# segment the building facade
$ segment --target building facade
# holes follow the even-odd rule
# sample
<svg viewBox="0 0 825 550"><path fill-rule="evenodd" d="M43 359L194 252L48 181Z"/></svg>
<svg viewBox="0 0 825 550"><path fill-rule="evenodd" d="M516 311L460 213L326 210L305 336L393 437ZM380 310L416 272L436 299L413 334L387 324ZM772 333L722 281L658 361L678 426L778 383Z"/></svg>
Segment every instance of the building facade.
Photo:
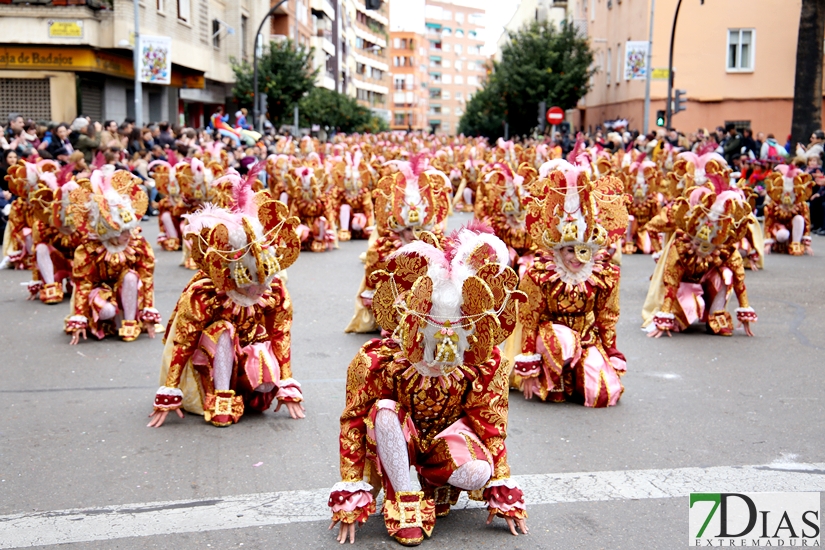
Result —
<svg viewBox="0 0 825 550"><path fill-rule="evenodd" d="M367 10L365 4L360 0L341 0L346 7L346 27L348 39L346 88L343 92L354 96L360 105L367 107L377 116L390 123L390 105L389 96L391 82L389 60L389 1L383 0L379 10Z"/></svg>
<svg viewBox="0 0 825 550"><path fill-rule="evenodd" d="M37 4L3 3L0 27L3 43L0 47L0 112L4 117L10 110L38 120L70 121L81 113L100 120L134 117L133 55L134 31L134 3L129 0L76 0L68 1L53 0ZM254 28L269 8L268 0L243 0L225 3L217 0L147 0L140 3L140 32L142 36L170 37L172 63L171 86L143 84L143 120L148 121L170 120L201 127L218 106L231 106L231 86L234 79L230 59L251 60L254 46Z"/></svg>
<svg viewBox="0 0 825 550"><path fill-rule="evenodd" d="M429 99L428 124L434 133L455 134L468 101L482 85L482 78L485 74L485 58L482 54L483 41L480 34L483 24L484 10L443 1L426 0L425 19L429 72Z"/></svg>
<svg viewBox="0 0 825 550"><path fill-rule="evenodd" d="M392 111L391 130L424 130L429 128L428 119L428 63L427 42L422 33L394 31L391 34L390 56L392 60L391 74L392 78Z"/></svg>
<svg viewBox="0 0 825 550"><path fill-rule="evenodd" d="M714 128L731 121L739 127L775 134L780 141L789 133L791 124L796 52L801 0L727 0L723 2L684 2L681 7L674 46L674 88L687 90L687 110L674 115L671 126L686 132L694 132L699 128ZM591 81L592 89L580 103L578 120L571 120L574 124L592 128L611 120L626 118L631 128L642 130L645 80L630 80L624 70L626 41L647 41L649 32L650 0L579 0L575 13L578 19L584 18L595 56L596 73ZM657 0L655 4L652 62L653 69L666 69L673 17L677 0ZM667 82L663 73L661 79L654 79L651 84L650 130L655 127L655 111L665 109Z"/></svg>
<svg viewBox="0 0 825 550"><path fill-rule="evenodd" d="M510 20L505 26L504 30L498 40L494 60L500 61L503 47L509 43L509 34L517 31L534 21L540 22L549 21L558 26L563 21L568 20L568 8L569 2L565 0L521 0L515 12Z"/></svg>

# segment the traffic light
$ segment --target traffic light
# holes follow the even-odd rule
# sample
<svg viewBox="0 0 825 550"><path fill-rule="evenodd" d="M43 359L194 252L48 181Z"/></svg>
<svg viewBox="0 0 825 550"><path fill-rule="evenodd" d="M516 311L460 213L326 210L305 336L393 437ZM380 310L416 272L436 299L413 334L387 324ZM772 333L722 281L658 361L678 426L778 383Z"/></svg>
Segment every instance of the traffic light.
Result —
<svg viewBox="0 0 825 550"><path fill-rule="evenodd" d="M664 127L665 125L665 110L659 110L657 111L656 120L656 125L660 127Z"/></svg>
<svg viewBox="0 0 825 550"><path fill-rule="evenodd" d="M366 0L365 2L365 6L367 10L376 10L380 9L381 5L381 0Z"/></svg>
<svg viewBox="0 0 825 550"><path fill-rule="evenodd" d="M673 110L673 114L686 110L686 90L678 89L675 92L675 96Z"/></svg>

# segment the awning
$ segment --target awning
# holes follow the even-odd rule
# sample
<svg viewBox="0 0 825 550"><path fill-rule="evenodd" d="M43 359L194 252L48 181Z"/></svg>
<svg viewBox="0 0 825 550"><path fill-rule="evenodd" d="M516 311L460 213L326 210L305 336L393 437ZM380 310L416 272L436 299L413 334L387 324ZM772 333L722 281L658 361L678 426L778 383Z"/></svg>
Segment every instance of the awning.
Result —
<svg viewBox="0 0 825 550"><path fill-rule="evenodd" d="M76 72L93 72L126 79L134 79L134 71L133 58L127 49L128 56L121 55L120 50L106 51L81 47L62 47L52 46L33 45L23 46L0 47L0 70L54 70ZM204 88L205 83L204 73L184 68L172 63L171 86L183 88Z"/></svg>

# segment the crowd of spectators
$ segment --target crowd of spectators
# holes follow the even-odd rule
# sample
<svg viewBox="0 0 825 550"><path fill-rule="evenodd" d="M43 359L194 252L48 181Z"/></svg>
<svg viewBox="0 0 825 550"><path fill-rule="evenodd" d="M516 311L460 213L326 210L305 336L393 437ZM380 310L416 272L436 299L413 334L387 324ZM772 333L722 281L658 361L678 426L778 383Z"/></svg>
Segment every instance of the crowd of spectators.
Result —
<svg viewBox="0 0 825 550"><path fill-rule="evenodd" d="M132 118L120 122L113 120L95 121L83 115L70 122L38 122L14 113L9 116L5 127L0 126L0 213L0 231L2 231L12 198L5 177L9 167L21 159L51 159L63 164L74 164L74 173L83 173L105 164L130 171L145 181L152 203L147 215L156 215L157 191L148 173L148 164L154 160L182 159L193 156L197 148L215 141L223 141L231 166L243 174L251 164L265 158L274 146L274 133L265 134L256 143L245 143L222 135L214 128L195 129L165 122L152 123L138 128Z"/></svg>
<svg viewBox="0 0 825 550"><path fill-rule="evenodd" d="M193 156L198 148L215 141L222 141L232 166L242 174L253 164L273 152L276 135L272 127L255 142L243 142L223 134L211 125L198 129L165 122L151 123L139 128L131 118L120 122L109 120L99 122L82 115L70 123L42 123L11 113L6 127L0 129L0 211L6 210L13 199L4 178L9 167L21 159L53 159L63 164L73 163L77 174L106 163L121 169L128 169L145 181L153 205L157 194L148 173L148 164L154 160L166 160ZM813 175L815 184L810 201L812 228L816 233L825 235L825 179L823 172L825 132L819 130L813 133L807 145L790 143L790 135L782 145L773 134L754 133L749 129L739 130L732 124L711 131L701 128L689 134L673 129L644 134L619 126L576 133L568 132L530 138L516 136L513 140L533 143L538 140L546 141L556 153L567 155L579 142L587 146L599 146L612 152L634 149L649 155L666 144L678 150L702 153L714 151L722 155L734 171L734 177L745 180L759 194L758 209L759 214L765 194L763 181L777 163L791 163ZM239 111L236 115L240 127L248 128L245 113ZM155 206L149 209L149 215L156 215ZM5 224L0 215L0 226Z"/></svg>

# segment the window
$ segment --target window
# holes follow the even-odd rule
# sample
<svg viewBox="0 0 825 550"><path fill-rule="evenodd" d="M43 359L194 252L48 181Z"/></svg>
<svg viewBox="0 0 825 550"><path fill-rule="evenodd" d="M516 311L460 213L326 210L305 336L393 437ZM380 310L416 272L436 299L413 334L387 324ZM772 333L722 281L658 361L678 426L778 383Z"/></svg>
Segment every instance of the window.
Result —
<svg viewBox="0 0 825 550"><path fill-rule="evenodd" d="M616 65L616 82L618 85L621 81L622 75L622 55L621 44L617 44Z"/></svg>
<svg viewBox="0 0 825 550"><path fill-rule="evenodd" d="M438 88L430 88L429 91L429 95L430 99L441 99L442 97L442 90Z"/></svg>
<svg viewBox="0 0 825 550"><path fill-rule="evenodd" d="M611 77L612 55L612 49L608 48L607 52L606 75L606 84L609 86L611 83Z"/></svg>
<svg viewBox="0 0 825 550"><path fill-rule="evenodd" d="M464 35L464 33L462 29L456 29L455 34L456 37L463 37Z"/></svg>
<svg viewBox="0 0 825 550"><path fill-rule="evenodd" d="M445 90L442 95L442 99L447 100L451 99L451 95L449 91Z"/></svg>
<svg viewBox="0 0 825 550"><path fill-rule="evenodd" d="M440 105L430 105L430 108L429 113L432 114L441 114L442 110Z"/></svg>
<svg viewBox="0 0 825 550"><path fill-rule="evenodd" d="M452 12L447 10L443 10L442 13L442 20L449 21L451 21L453 16Z"/></svg>
<svg viewBox="0 0 825 550"><path fill-rule="evenodd" d="M451 66L451 63L449 59L444 59L443 62L443 67L448 68L452 67Z"/></svg>
<svg viewBox="0 0 825 550"><path fill-rule="evenodd" d="M450 44L448 43L444 43L442 46L442 50L445 52L450 52Z"/></svg>
<svg viewBox="0 0 825 550"><path fill-rule="evenodd" d="M448 27L444 27L442 30L442 35L445 36L450 36L452 33L451 29Z"/></svg>
<svg viewBox="0 0 825 550"><path fill-rule="evenodd" d="M448 74L446 74L442 76L442 82L446 84L451 84L452 82L452 76Z"/></svg>
<svg viewBox="0 0 825 550"><path fill-rule="evenodd" d="M455 99L461 101L459 100L463 100L463 94L461 91L457 91L455 94Z"/></svg>
<svg viewBox="0 0 825 550"><path fill-rule="evenodd" d="M241 53L242 59L246 60L248 56L248 17L242 14L241 19Z"/></svg>
<svg viewBox="0 0 825 550"><path fill-rule="evenodd" d="M182 21L188 22L190 19L190 0L177 0L177 11L178 19Z"/></svg>
<svg viewBox="0 0 825 550"><path fill-rule="evenodd" d="M458 23L463 23L464 21L464 14L461 12L456 12L455 15L455 21Z"/></svg>
<svg viewBox="0 0 825 550"><path fill-rule="evenodd" d="M164 0L156 0L156 7L157 11L162 12L163 12L165 7L164 2Z"/></svg>
<svg viewBox="0 0 825 550"><path fill-rule="evenodd" d="M455 114L457 117L461 117L464 113L464 111L460 108L456 108L455 110Z"/></svg>
<svg viewBox="0 0 825 550"><path fill-rule="evenodd" d="M459 71L463 70L462 69L462 61L460 60L456 60L454 65L456 70Z"/></svg>
<svg viewBox="0 0 825 550"><path fill-rule="evenodd" d="M468 37L474 39L477 37L477 34L475 30L472 30L468 32Z"/></svg>
<svg viewBox="0 0 825 550"><path fill-rule="evenodd" d="M755 29L728 29L728 36L727 72L752 72L754 64L753 61L754 51L755 33Z"/></svg>
<svg viewBox="0 0 825 550"><path fill-rule="evenodd" d="M468 76L467 80L467 84L469 85L476 86L478 85L478 77L476 76ZM469 99L473 96L468 94L468 99Z"/></svg>
<svg viewBox="0 0 825 550"><path fill-rule="evenodd" d="M442 112L442 114L449 114L451 113L451 109L448 107L443 107Z"/></svg>
<svg viewBox="0 0 825 550"><path fill-rule="evenodd" d="M460 85L464 83L463 78L461 75L456 75L454 80L455 84L459 84Z"/></svg>
<svg viewBox="0 0 825 550"><path fill-rule="evenodd" d="M213 48L220 49L220 40L221 24L218 19L213 19L212 24L212 40Z"/></svg>
<svg viewBox="0 0 825 550"><path fill-rule="evenodd" d="M456 54L461 54L463 49L461 44L456 44L454 50Z"/></svg>

